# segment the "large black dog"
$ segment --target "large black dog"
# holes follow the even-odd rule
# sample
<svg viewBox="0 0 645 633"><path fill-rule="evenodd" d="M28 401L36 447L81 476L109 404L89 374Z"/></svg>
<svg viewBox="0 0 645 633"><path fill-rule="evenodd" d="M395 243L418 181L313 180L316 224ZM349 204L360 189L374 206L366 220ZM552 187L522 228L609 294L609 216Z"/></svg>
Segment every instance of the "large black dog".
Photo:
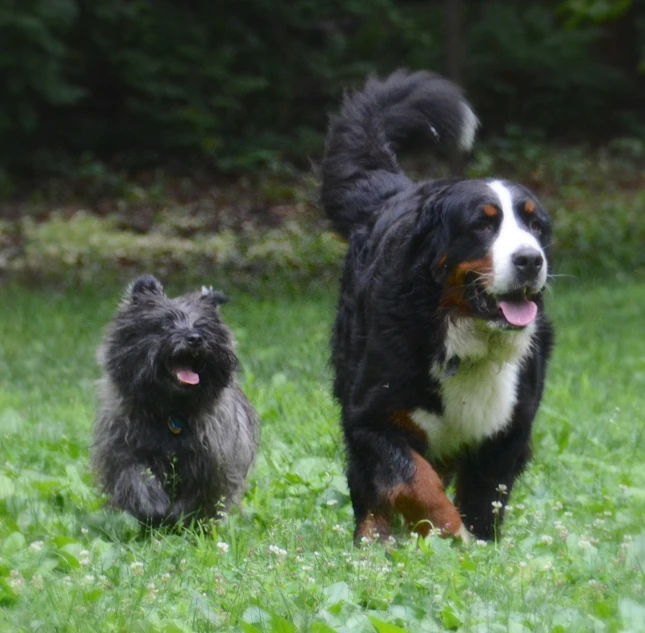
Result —
<svg viewBox="0 0 645 633"><path fill-rule="evenodd" d="M547 213L531 191L515 183L495 179L411 181L398 166L395 152L423 142L451 151L470 149L478 121L459 88L448 80L426 72L398 72L383 80L371 78L361 91L346 96L339 115L331 120L322 170L322 201L335 229L349 241L333 338L334 394L341 403L348 464L347 474L356 521L356 537L390 537L395 513L423 535L433 526L448 535L494 539L514 482L529 461L531 427L540 402L553 335L543 309L551 228ZM456 476L455 505L447 498L443 487Z"/></svg>

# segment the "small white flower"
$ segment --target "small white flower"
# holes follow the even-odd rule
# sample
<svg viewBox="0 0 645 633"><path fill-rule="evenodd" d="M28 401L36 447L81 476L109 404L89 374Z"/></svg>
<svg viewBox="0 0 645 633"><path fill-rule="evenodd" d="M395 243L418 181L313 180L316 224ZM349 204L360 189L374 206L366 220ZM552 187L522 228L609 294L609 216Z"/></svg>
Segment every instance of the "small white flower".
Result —
<svg viewBox="0 0 645 633"><path fill-rule="evenodd" d="M476 545L480 547L484 547L487 546L487 542L485 540L481 539L477 539L475 542Z"/></svg>
<svg viewBox="0 0 645 633"><path fill-rule="evenodd" d="M327 506L334 506L338 503L336 499L328 499L326 503Z"/></svg>
<svg viewBox="0 0 645 633"><path fill-rule="evenodd" d="M163 573L160 578L162 582L167 582L169 581L171 577L169 573L165 572L167 573Z"/></svg>
<svg viewBox="0 0 645 633"><path fill-rule="evenodd" d="M143 562L139 561L136 561L131 563L130 567L134 575L138 576L142 575L144 570L144 566Z"/></svg>
<svg viewBox="0 0 645 633"><path fill-rule="evenodd" d="M346 534L346 529L342 526L340 524L336 524L330 529L340 535L342 535Z"/></svg>
<svg viewBox="0 0 645 633"><path fill-rule="evenodd" d="M591 541L587 538L585 537L581 537L578 542L579 547L582 549L589 549L593 546L592 545Z"/></svg>
<svg viewBox="0 0 645 633"><path fill-rule="evenodd" d="M270 553L280 557L284 557L287 555L287 551L277 546L272 544L273 545L270 545L268 549Z"/></svg>
<svg viewBox="0 0 645 633"><path fill-rule="evenodd" d="M304 571L312 571L313 567L309 565L302 565L301 569Z"/></svg>
<svg viewBox="0 0 645 633"><path fill-rule="evenodd" d="M89 556L90 552L86 549L82 549L79 553L79 557L78 561L80 565L85 566L86 566L90 565L90 561Z"/></svg>
<svg viewBox="0 0 645 633"><path fill-rule="evenodd" d="M502 503L498 501L493 501L492 503L493 509L493 513L497 515L502 507Z"/></svg>
<svg viewBox="0 0 645 633"><path fill-rule="evenodd" d="M23 577L21 573L17 570L10 570L10 578L9 583L12 588L17 590L21 589L25 582Z"/></svg>
<svg viewBox="0 0 645 633"><path fill-rule="evenodd" d="M523 511L525 509L525 505L520 503L521 504L516 504L516 508L519 510Z"/></svg>
<svg viewBox="0 0 645 633"><path fill-rule="evenodd" d="M31 582L35 589L39 590L39 591L44 589L44 581L43 576L39 574L36 574L32 577Z"/></svg>
<svg viewBox="0 0 645 633"><path fill-rule="evenodd" d="M564 516L568 518L572 517L573 515L574 514L570 511L566 511L565 513L564 511Z"/></svg>
<svg viewBox="0 0 645 633"><path fill-rule="evenodd" d="M508 490L508 489L507 485L503 484L499 484L496 489L497 491L498 492L502 494L507 494Z"/></svg>
<svg viewBox="0 0 645 633"><path fill-rule="evenodd" d="M512 512L514 510L514 506L510 505L506 505L505 507L505 511L508 512Z"/></svg>
<svg viewBox="0 0 645 633"><path fill-rule="evenodd" d="M90 531L86 528L81 528L81 532L83 535L87 535L89 532Z"/></svg>
<svg viewBox="0 0 645 633"><path fill-rule="evenodd" d="M549 561L544 565L543 570L544 571L549 571L553 570L553 565L551 561Z"/></svg>
<svg viewBox="0 0 645 633"><path fill-rule="evenodd" d="M525 568L527 566L527 562L525 561L520 561L519 566L521 568Z"/></svg>
<svg viewBox="0 0 645 633"><path fill-rule="evenodd" d="M549 535L545 535L542 535L540 539L540 542L547 545L551 545L553 542L553 538Z"/></svg>
<svg viewBox="0 0 645 633"><path fill-rule="evenodd" d="M553 505L553 509L556 510L562 510L564 506L563 506L562 502L558 501L556 501Z"/></svg>
<svg viewBox="0 0 645 633"><path fill-rule="evenodd" d="M29 548L31 551L38 552L43 548L44 542L42 541L35 541L30 544Z"/></svg>
<svg viewBox="0 0 645 633"><path fill-rule="evenodd" d="M227 553L229 550L229 546L227 543L223 542L217 542L216 547L223 553Z"/></svg>

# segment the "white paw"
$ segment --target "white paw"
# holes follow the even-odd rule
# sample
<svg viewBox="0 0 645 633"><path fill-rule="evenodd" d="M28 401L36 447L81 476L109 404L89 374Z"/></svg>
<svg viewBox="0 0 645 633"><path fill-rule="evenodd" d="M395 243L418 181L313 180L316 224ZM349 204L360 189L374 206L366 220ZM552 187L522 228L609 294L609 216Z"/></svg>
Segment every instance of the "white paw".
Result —
<svg viewBox="0 0 645 633"><path fill-rule="evenodd" d="M455 537L461 539L466 545L472 542L473 538L472 534L468 531L464 525L462 524L458 531L455 533Z"/></svg>

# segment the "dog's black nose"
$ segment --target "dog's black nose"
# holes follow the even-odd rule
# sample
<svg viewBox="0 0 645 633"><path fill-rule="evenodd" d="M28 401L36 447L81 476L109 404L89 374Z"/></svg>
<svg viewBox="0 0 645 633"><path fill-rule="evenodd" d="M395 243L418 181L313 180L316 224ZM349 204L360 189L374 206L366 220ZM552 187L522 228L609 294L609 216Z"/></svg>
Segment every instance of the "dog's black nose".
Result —
<svg viewBox="0 0 645 633"><path fill-rule="evenodd" d="M202 335L195 331L191 331L186 337L186 341L190 346L195 347L199 345L202 341Z"/></svg>
<svg viewBox="0 0 645 633"><path fill-rule="evenodd" d="M539 250L531 247L524 247L516 251L512 256L512 261L521 279L526 280L534 279L543 266L544 260L543 256Z"/></svg>

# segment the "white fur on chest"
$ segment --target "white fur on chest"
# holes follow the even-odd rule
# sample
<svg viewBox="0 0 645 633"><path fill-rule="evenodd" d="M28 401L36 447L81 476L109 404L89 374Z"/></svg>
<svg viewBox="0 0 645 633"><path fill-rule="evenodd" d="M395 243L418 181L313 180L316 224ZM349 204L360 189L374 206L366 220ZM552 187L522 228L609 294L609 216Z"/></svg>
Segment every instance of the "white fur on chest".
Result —
<svg viewBox="0 0 645 633"><path fill-rule="evenodd" d="M427 433L430 453L435 456L449 456L465 446L476 444L504 429L510 421L517 399L517 388L522 362L530 350L534 327L530 326L521 332L505 332L479 328L479 324L468 318L449 325L446 341L447 359L458 356L461 363L453 376L445 375L444 367L432 367L432 376L439 380L443 405L443 415L438 415L419 409L413 411L410 418Z"/></svg>

